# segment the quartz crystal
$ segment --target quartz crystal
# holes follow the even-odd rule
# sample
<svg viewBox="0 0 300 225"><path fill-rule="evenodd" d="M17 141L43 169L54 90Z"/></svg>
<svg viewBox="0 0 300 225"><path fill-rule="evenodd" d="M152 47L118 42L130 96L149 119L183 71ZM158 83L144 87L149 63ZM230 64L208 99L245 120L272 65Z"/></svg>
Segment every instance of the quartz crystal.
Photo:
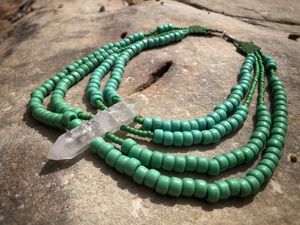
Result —
<svg viewBox="0 0 300 225"><path fill-rule="evenodd" d="M118 131L121 125L126 125L133 122L134 117L138 116L146 102L146 96L140 95L133 98L129 98L125 99L118 103L103 111L99 111L92 119L86 122L82 125L78 127L68 131L59 137L49 151L47 157L52 160L57 160L70 159L80 154L84 151L88 149L89 144L92 139L98 136L104 136L108 132L113 132Z"/></svg>

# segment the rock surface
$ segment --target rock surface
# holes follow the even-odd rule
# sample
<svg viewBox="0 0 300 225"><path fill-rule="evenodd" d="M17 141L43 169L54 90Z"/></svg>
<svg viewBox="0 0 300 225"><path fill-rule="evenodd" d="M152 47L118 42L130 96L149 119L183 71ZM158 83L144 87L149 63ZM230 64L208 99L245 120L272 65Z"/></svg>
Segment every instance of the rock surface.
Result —
<svg viewBox="0 0 300 225"><path fill-rule="evenodd" d="M299 156L299 87L300 83L299 74L300 49L299 42L287 38L291 29L299 30L299 15L292 9L299 9L298 1L290 1L295 6L279 16L277 10L286 7L285 1L276 1L272 6L254 1L262 7L258 11L268 10L271 20L289 20L296 24L282 27L255 14L246 14L241 11L238 18L234 17L235 12L230 8L231 4L219 6L219 1L211 1L205 5L206 10L171 1L148 1L130 7L117 0L107 1L77 0L70 2L53 1L36 1L32 6L36 9L18 22L15 28L0 45L0 98L2 109L0 113L1 122L0 127L0 169L0 224L196 224L297 224L300 207L300 193L299 162L290 162ZM119 39L124 32L147 31L160 24L168 22L178 25L199 24L223 30L242 40L253 40L278 62L279 73L285 84L288 95L289 111L289 129L286 143L281 161L272 179L256 196L244 199L232 199L215 204L210 204L192 199L162 197L147 189L136 185L129 179L119 174L105 165L103 161L89 153L70 161L56 162L46 161L47 151L62 132L45 126L32 119L26 108L31 90L68 63L107 42ZM243 57L236 53L233 46L219 38L188 37L180 43L163 48L142 53L131 61L127 67L120 91L122 96L128 96L139 91L151 99L142 114L149 116L159 116L165 118L189 118L207 114L216 103L224 100L236 79ZM244 144L252 131L253 123L250 116L243 128L217 146L195 147L187 150L192 153L210 156ZM68 92L66 100L70 103L91 110L83 96L88 77ZM254 164L231 170L216 179L220 179L230 176L241 176ZM268 24L268 26L253 25L240 20L244 15ZM182 154L184 150L167 148L163 150ZM257 6L247 1L243 7L252 8ZM230 11L232 16L223 15L219 10ZM100 6L105 6L105 12L99 12ZM253 114L254 105L250 105Z"/></svg>

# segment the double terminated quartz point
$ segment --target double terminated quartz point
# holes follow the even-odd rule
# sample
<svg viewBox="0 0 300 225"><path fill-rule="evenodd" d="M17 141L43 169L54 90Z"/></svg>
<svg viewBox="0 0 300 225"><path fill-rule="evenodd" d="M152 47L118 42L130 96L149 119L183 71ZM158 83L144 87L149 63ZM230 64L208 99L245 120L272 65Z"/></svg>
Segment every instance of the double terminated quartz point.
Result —
<svg viewBox="0 0 300 225"><path fill-rule="evenodd" d="M113 132L118 131L121 125L126 125L132 122L134 118L139 115L146 100L145 96L139 95L135 99L129 98L122 101L103 111L99 111L93 118L82 125L81 126L68 131L59 137L51 148L48 153L47 158L53 160L58 160L71 159L88 149L89 144L92 139L99 136L104 136L108 132Z"/></svg>

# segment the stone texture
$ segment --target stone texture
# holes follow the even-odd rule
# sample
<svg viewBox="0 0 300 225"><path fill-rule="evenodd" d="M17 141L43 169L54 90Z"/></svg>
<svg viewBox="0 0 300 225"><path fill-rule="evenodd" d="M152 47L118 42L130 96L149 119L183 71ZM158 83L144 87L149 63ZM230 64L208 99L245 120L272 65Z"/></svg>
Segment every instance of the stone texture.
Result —
<svg viewBox="0 0 300 225"><path fill-rule="evenodd" d="M0 127L0 169L0 223L5 224L191 224L199 223L220 224L297 224L300 207L299 162L292 163L289 158L291 154L299 158L299 84L299 72L300 49L299 42L287 39L288 33L286 29L259 26L243 22L239 19L218 13L210 12L176 2L168 1L161 2L151 1L129 7L118 0L107 1L77 0L70 2L63 2L63 7L58 7L62 1L47 1L34 2L35 10L17 23L14 30L0 45L0 98L2 109L0 115L1 120ZM70 161L56 162L46 162L47 151L62 132L45 126L33 120L26 110L26 106L31 90L70 61L87 53L106 42L119 39L124 32L147 31L159 24L169 22L177 25L200 24L224 30L241 40L253 40L278 62L280 76L284 81L288 95L289 111L289 128L286 145L279 165L272 179L256 196L244 199L232 199L212 205L192 199L162 197L147 189L136 185L129 179L119 174L105 165L103 161L89 153ZM160 116L164 118L189 118L207 114L216 103L224 100L230 88L235 82L243 57L236 53L233 46L218 38L189 37L180 43L163 48L142 53L128 64L120 91L122 96L128 96L139 91L150 99L142 114L149 116ZM187 150L192 153L210 156L244 144L253 128L253 123L250 116L243 128L217 146L193 147ZM67 102L93 112L84 97L84 90L88 77L67 93ZM231 176L242 176L253 164L231 170L215 179ZM163 148L163 150L182 154L184 149ZM260 6L274 16L277 12L272 7ZM107 9L99 14L99 8L102 4ZM254 4L246 2L244 7L251 8ZM292 9L286 15L293 17ZM193 174L190 176L212 179ZM213 1L209 8L217 7ZM154 148L151 144L140 142ZM250 106L253 114L254 105ZM284 6L285 2L277 2ZM299 25L292 26L299 29ZM300 6L295 3L295 8Z"/></svg>

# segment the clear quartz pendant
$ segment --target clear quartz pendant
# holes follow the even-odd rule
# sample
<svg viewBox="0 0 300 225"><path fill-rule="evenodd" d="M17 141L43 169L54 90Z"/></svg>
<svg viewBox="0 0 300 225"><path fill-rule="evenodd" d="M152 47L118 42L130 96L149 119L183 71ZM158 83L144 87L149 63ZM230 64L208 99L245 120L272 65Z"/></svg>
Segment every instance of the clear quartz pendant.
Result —
<svg viewBox="0 0 300 225"><path fill-rule="evenodd" d="M146 103L147 99L144 95L140 95L133 98L128 98L121 101L112 106L106 110L98 112L93 118L82 125L81 126L68 131L59 137L51 148L48 153L47 158L53 160L58 160L71 159L88 149L89 144L92 139L98 136L104 136L108 132L113 132L118 131L121 125L126 125L133 122L134 117L140 115L142 109Z"/></svg>

